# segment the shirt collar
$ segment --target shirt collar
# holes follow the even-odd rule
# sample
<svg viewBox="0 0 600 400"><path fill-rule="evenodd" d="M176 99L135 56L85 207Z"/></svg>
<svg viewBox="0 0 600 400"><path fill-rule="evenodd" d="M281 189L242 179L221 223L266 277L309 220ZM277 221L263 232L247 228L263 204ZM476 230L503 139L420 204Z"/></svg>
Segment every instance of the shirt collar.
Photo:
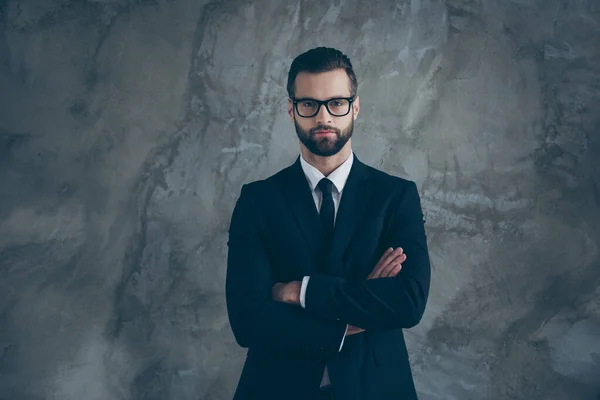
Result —
<svg viewBox="0 0 600 400"><path fill-rule="evenodd" d="M337 168L326 177L331 180L338 193L341 193L344 187L350 172L353 162L353 152L351 152L349 157ZM301 155L300 157L300 161L302 168L312 190L315 190L320 180L325 177L319 170L307 162Z"/></svg>

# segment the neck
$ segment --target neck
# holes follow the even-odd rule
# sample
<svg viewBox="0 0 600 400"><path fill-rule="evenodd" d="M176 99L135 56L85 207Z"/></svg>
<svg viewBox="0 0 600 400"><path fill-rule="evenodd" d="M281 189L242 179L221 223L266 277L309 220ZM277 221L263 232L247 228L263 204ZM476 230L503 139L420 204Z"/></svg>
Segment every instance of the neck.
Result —
<svg viewBox="0 0 600 400"><path fill-rule="evenodd" d="M310 164L316 168L325 176L327 176L336 169L344 162L345 162L352 152L351 145L351 140L349 140L343 148L335 155L326 157L316 155L309 151L305 146L301 144L301 153L303 158Z"/></svg>

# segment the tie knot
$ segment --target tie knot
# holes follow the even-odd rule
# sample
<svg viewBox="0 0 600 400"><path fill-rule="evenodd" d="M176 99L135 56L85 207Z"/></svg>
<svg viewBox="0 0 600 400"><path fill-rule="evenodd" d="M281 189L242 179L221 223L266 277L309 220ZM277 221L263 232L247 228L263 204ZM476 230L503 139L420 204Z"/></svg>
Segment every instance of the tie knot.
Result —
<svg viewBox="0 0 600 400"><path fill-rule="evenodd" d="M319 181L319 182L317 186L320 188L321 192L325 195L331 195L333 183L329 179L325 178L324 178Z"/></svg>

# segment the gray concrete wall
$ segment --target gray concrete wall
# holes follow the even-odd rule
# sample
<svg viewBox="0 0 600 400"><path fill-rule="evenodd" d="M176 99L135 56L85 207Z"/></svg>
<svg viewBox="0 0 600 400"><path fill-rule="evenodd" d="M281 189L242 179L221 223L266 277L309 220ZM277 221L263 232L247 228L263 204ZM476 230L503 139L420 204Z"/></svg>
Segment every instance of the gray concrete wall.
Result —
<svg viewBox="0 0 600 400"><path fill-rule="evenodd" d="M338 47L352 58L359 78L362 109L353 143L360 159L385 171L416 180L422 196L433 266L431 297L423 322L406 333L416 383L421 399L599 399L600 391L600 5L597 0L525 0L281 1L0 0L0 400L230 399L245 355L230 333L224 303L226 240L230 213L243 183L268 176L292 162L298 153L297 138L285 114L287 69L295 55L319 44Z"/></svg>

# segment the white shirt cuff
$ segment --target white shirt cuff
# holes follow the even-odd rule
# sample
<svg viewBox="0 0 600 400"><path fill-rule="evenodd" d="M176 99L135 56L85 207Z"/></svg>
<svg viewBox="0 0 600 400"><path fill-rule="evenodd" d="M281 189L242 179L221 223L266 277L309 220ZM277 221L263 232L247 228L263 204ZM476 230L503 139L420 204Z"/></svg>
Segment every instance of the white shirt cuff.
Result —
<svg viewBox="0 0 600 400"><path fill-rule="evenodd" d="M339 349L340 352L343 346L346 335L349 325L347 325L346 328L346 330L341 342Z"/></svg>
<svg viewBox="0 0 600 400"><path fill-rule="evenodd" d="M300 303L303 308L305 308L305 302L306 290L310 277L311 276L304 276L302 281L300 295ZM346 329L344 335L342 338L338 352L342 349L345 339L347 331L349 327L347 324Z"/></svg>
<svg viewBox="0 0 600 400"><path fill-rule="evenodd" d="M304 276L302 281L300 295L300 303L303 308L306 308L305 303L306 290L308 282L309 282L310 276Z"/></svg>

